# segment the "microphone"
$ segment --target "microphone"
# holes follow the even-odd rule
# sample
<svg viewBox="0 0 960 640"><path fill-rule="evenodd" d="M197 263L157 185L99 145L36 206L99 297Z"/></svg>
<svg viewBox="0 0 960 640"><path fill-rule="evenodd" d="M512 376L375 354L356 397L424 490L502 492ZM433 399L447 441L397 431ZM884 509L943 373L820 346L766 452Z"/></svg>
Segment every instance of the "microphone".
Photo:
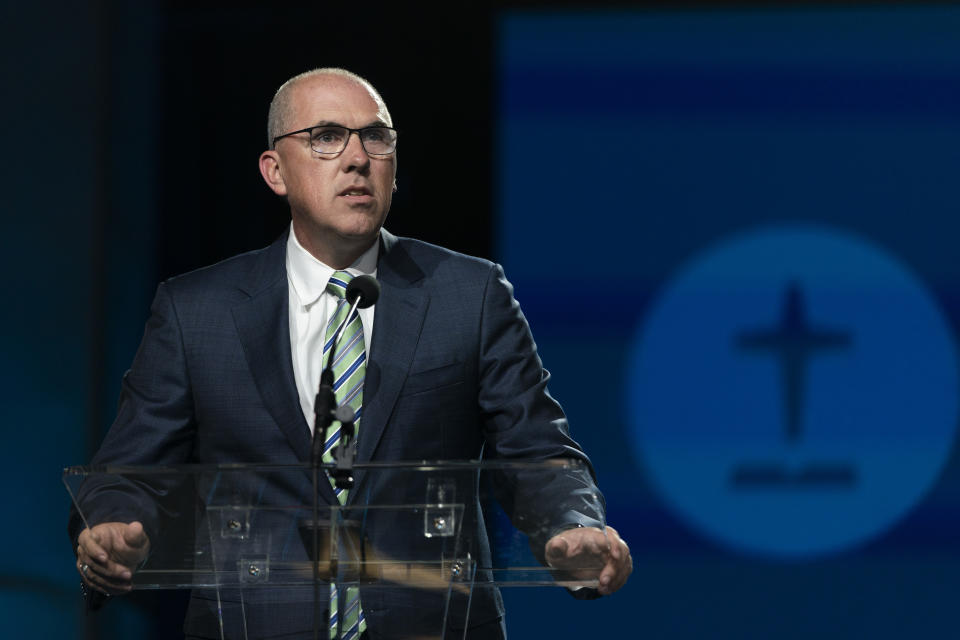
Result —
<svg viewBox="0 0 960 640"><path fill-rule="evenodd" d="M368 275L364 275L354 278L347 287L346 296L347 301L352 304L359 298L360 302L357 304L357 308L364 309L369 307L376 303L380 292L380 284L376 279Z"/></svg>

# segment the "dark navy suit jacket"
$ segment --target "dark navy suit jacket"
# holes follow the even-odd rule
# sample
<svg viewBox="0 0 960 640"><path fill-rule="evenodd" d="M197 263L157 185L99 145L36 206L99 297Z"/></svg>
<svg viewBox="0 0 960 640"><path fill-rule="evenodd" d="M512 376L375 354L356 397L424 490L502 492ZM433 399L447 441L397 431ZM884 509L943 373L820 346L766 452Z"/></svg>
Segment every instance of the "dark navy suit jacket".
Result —
<svg viewBox="0 0 960 640"><path fill-rule="evenodd" d="M377 277L381 285L367 367L357 454L357 462L497 458L538 459L570 457L590 462L570 437L564 412L547 392L548 375L542 366L527 324L499 265L382 231ZM310 432L299 405L291 361L284 235L272 245L166 281L158 288L144 337L130 371L124 377L118 416L92 464L116 463L142 465L233 462L293 463L310 461ZM596 491L590 472L541 497L550 508L549 522L534 525L541 531L596 524L604 518L586 497ZM428 619L433 603L424 598L395 601L365 594L362 598L370 632L373 637L401 637L414 632L419 608ZM260 610L248 603L246 611L251 638L309 630L308 618L267 601ZM162 518L144 499L134 506L107 501L89 505L88 521L140 519L155 536ZM188 635L214 635L217 605L202 593L194 593L185 625ZM471 608L470 626L502 618L500 594L492 589L478 592ZM472 539L487 547L482 521L474 522ZM328 483L321 483L322 498L332 505L336 502ZM365 493L364 479L360 473L350 499ZM79 524L73 519L71 536L79 534ZM483 559L489 548L474 550Z"/></svg>

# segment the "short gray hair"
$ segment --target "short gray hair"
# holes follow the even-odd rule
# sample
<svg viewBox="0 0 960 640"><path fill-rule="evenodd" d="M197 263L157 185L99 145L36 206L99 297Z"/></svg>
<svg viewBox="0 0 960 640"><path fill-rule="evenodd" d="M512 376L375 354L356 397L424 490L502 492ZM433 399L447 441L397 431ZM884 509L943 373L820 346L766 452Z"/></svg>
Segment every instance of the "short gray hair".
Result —
<svg viewBox="0 0 960 640"><path fill-rule="evenodd" d="M367 89L386 115L387 123L392 127L392 119L383 99L370 82L359 75L345 69L334 67L327 67L314 69L299 74L284 82L277 90L269 106L268 119L268 149L274 149L274 138L284 134L291 114L292 106L290 96L292 87L304 79L323 75L344 77L353 81Z"/></svg>

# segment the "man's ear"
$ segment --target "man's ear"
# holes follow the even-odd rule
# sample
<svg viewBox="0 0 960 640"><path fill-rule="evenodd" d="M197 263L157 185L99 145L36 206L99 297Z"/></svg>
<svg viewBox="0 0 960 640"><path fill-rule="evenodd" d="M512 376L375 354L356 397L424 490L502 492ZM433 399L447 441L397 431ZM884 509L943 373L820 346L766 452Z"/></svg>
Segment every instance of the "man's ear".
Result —
<svg viewBox="0 0 960 640"><path fill-rule="evenodd" d="M262 153L259 158L259 166L260 172L264 180L267 184L277 195L282 196L287 195L287 189L281 171L279 154L274 150L267 150Z"/></svg>

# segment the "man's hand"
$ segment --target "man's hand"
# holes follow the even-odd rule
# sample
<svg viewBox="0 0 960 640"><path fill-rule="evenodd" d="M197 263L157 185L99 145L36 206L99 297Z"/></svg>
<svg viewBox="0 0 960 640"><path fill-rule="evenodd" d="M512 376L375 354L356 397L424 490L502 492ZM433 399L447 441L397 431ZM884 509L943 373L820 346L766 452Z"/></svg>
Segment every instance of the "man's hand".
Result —
<svg viewBox="0 0 960 640"><path fill-rule="evenodd" d="M133 573L149 553L150 543L141 523L108 522L83 530L78 538L77 557L77 568L84 582L90 587L107 594L116 594L125 593L131 590Z"/></svg>
<svg viewBox="0 0 960 640"><path fill-rule="evenodd" d="M628 547L614 528L607 526L603 530L596 528L578 528L566 530L552 537L545 545L545 556L550 567L567 572L572 578L580 580L598 579L598 592L602 595L611 594L622 587L632 572L632 558Z"/></svg>

